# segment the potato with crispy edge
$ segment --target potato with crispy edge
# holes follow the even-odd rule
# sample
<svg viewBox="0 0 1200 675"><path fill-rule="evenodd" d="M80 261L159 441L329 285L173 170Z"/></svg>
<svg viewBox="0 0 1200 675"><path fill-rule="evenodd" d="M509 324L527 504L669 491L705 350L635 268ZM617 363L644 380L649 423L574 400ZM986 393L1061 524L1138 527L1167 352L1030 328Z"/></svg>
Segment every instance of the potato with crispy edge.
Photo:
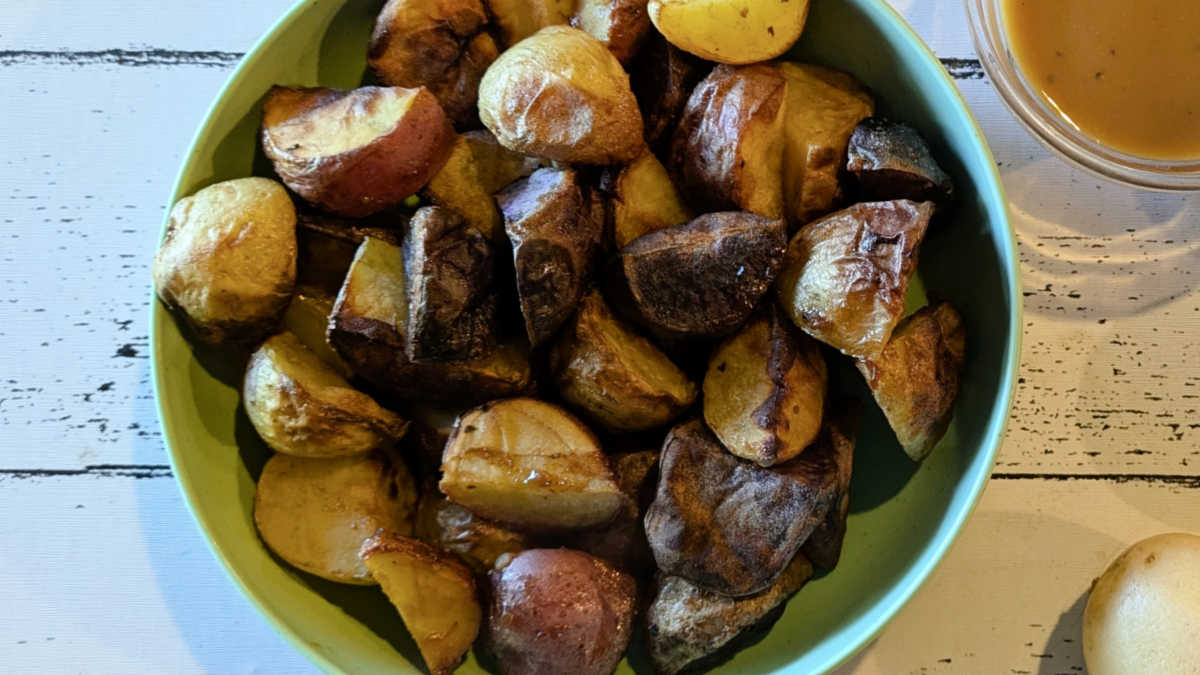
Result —
<svg viewBox="0 0 1200 675"><path fill-rule="evenodd" d="M366 220L348 219L326 215L310 208L298 211L296 229L299 250L297 288L319 291L322 295L336 296L343 283L351 263L363 239L369 236L399 245L408 222L408 216L396 211L378 214Z"/></svg>
<svg viewBox="0 0 1200 675"><path fill-rule="evenodd" d="M686 199L700 211L744 210L769 218L780 218L784 213L783 173L786 109L788 82L773 63L740 67L718 66L693 90L675 132L670 153L669 165Z"/></svg>
<svg viewBox="0 0 1200 675"><path fill-rule="evenodd" d="M417 540L396 534L381 532L367 540L361 548L360 555L365 565L399 613L408 631L416 643L427 668L434 675L446 675L452 672L466 655L479 632L483 616L483 609L479 600L474 577L469 569L452 555L437 550Z"/></svg>
<svg viewBox="0 0 1200 675"><path fill-rule="evenodd" d="M711 65L675 47L655 32L641 50L630 69L631 85L643 116L645 140L658 151L662 142L668 144L694 87L710 73Z"/></svg>
<svg viewBox="0 0 1200 675"><path fill-rule="evenodd" d="M581 30L564 26L550 26L503 53L488 70L479 87L479 109L481 121L505 147L521 153L569 163L606 165L631 161L637 157L643 145L641 116L626 73L616 58L597 40Z"/></svg>
<svg viewBox="0 0 1200 675"><path fill-rule="evenodd" d="M681 199L667 171L652 152L648 149L632 163L620 170L612 186L611 210L612 232L615 245L619 250L639 237L654 231L692 221L693 215Z"/></svg>
<svg viewBox="0 0 1200 675"><path fill-rule="evenodd" d="M259 478L254 499L254 522L264 543L277 555L296 568L332 581L357 585L375 585L376 581L358 554L365 540L381 529L411 534L416 495L414 482L406 467L397 457L383 452L366 455L329 459L302 458L276 453L266 463Z"/></svg>
<svg viewBox="0 0 1200 675"><path fill-rule="evenodd" d="M861 404L855 399L845 399L832 405L828 411L817 451L831 457L836 467L835 474L836 481L834 502L823 522L817 526L801 548L801 553L810 560L816 568L828 570L834 569L839 561L847 526L854 453L861 410Z"/></svg>
<svg viewBox="0 0 1200 675"><path fill-rule="evenodd" d="M858 366L906 453L915 461L923 460L947 431L959 389L959 381L965 360L965 330L961 316L950 303L943 302L922 309L899 324L879 357L860 361Z"/></svg>
<svg viewBox="0 0 1200 675"><path fill-rule="evenodd" d="M730 453L765 467L784 462L799 454L815 440L820 430L828 381L827 368L818 343L797 329L786 316L773 307L718 347L711 357L704 383L704 420Z"/></svg>
<svg viewBox="0 0 1200 675"><path fill-rule="evenodd" d="M502 48L510 48L548 26L568 24L574 11L576 0L486 0L502 40Z"/></svg>
<svg viewBox="0 0 1200 675"><path fill-rule="evenodd" d="M479 517L466 508L451 501L439 492L435 483L426 485L418 505L415 532L417 537L429 544L459 555L477 574L485 574L490 571L498 558L505 554L515 554L529 547L529 538L524 534Z"/></svg>
<svg viewBox="0 0 1200 675"><path fill-rule="evenodd" d="M592 432L570 414L550 404L527 397L494 401L462 414L444 450L440 488L448 497L482 517L529 531L564 531L610 523L626 503L599 444Z"/></svg>
<svg viewBox="0 0 1200 675"><path fill-rule="evenodd" d="M850 137L846 169L854 176L861 201L878 201L894 199L908 199L914 201L933 201L943 208L953 200L953 181L936 162L925 140L916 129L906 124L873 116L860 122Z"/></svg>
<svg viewBox="0 0 1200 675"><path fill-rule="evenodd" d="M796 325L813 337L853 357L874 358L883 350L903 312L910 279L917 266L918 248L924 238L935 205L901 201L857 204L803 227L790 242L784 267L776 283L776 290L782 307Z"/></svg>
<svg viewBox="0 0 1200 675"><path fill-rule="evenodd" d="M623 65L627 65L632 61L645 37L650 33L652 26L647 11L647 0L579 0L579 4L571 21L571 25L588 33L604 44Z"/></svg>
<svg viewBox="0 0 1200 675"><path fill-rule="evenodd" d="M686 224L659 230L643 236L619 251L607 270L606 283L613 306L628 312L633 320L655 332L670 337L718 337L732 332L748 319L782 267L786 241L786 224L781 220L774 221L747 213L731 212L704 215Z"/></svg>
<svg viewBox="0 0 1200 675"><path fill-rule="evenodd" d="M178 201L171 211L166 231L151 268L157 295L167 308L181 318L199 340L213 344L227 342L254 343L273 331L291 298L297 275L296 211L283 186L266 178L244 178L214 184Z"/></svg>
<svg viewBox="0 0 1200 675"><path fill-rule="evenodd" d="M810 0L784 0L756 2L752 0L649 0L648 10L655 27L675 46L703 58L720 63L740 65L772 60L785 52L799 39L807 19Z"/></svg>
<svg viewBox="0 0 1200 675"><path fill-rule="evenodd" d="M351 91L323 88L275 87L268 93L263 109L262 148L285 184L303 198L332 213L349 217L367 216L398 205L422 188L445 162L454 140L453 128L435 97L426 88L362 87Z"/></svg>
<svg viewBox="0 0 1200 675"><path fill-rule="evenodd" d="M539 161L511 151L499 144L491 133L485 130L466 132L458 136L447 161L422 192L431 202L455 211L490 241L495 241L502 237L503 220L493 195L516 180L530 174L539 167Z"/></svg>

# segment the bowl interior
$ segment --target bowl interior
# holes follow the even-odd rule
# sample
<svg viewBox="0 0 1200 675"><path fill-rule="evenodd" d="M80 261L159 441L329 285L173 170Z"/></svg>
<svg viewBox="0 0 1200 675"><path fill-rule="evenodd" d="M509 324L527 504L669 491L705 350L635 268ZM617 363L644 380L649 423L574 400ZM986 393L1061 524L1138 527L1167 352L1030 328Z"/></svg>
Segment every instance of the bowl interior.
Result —
<svg viewBox="0 0 1200 675"><path fill-rule="evenodd" d="M849 526L842 561L836 571L812 581L792 599L775 629L722 667L722 672L819 672L833 667L867 642L900 607L940 559L981 492L1003 432L1019 353L1020 303L1014 250L1002 189L986 144L942 67L895 13L877 0L816 0L796 57L850 71L875 92L881 113L913 123L930 141L937 156L956 181L958 207L923 246L917 291L953 301L964 315L970 339L968 360L955 422L938 449L920 467L908 462L879 412L869 404L858 442ZM294 570L273 557L257 538L251 515L254 482L268 454L240 409L238 388L243 366L237 359L190 345L157 301L152 312L153 363L160 413L173 467L194 516L235 581L287 638L327 671L352 673L417 672L421 660L397 615L377 589L336 585ZM262 97L274 83L354 87L365 75L365 45L381 0L305 1L290 11L245 59L213 106L181 170L171 202L213 182L252 174L271 175L255 143ZM636 647L620 672L650 672ZM459 672L477 672L475 657Z"/></svg>

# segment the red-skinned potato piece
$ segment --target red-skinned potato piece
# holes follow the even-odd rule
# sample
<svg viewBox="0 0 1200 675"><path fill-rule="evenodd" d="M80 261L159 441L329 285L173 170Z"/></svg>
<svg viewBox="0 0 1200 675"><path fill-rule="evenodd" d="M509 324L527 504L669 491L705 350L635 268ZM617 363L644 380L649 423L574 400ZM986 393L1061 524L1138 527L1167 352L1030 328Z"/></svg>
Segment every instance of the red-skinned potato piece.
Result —
<svg viewBox="0 0 1200 675"><path fill-rule="evenodd" d="M580 0L574 16L570 19L572 25L585 31L604 44L623 65L628 65L636 54L643 40L650 32L652 27L647 10L647 0Z"/></svg>

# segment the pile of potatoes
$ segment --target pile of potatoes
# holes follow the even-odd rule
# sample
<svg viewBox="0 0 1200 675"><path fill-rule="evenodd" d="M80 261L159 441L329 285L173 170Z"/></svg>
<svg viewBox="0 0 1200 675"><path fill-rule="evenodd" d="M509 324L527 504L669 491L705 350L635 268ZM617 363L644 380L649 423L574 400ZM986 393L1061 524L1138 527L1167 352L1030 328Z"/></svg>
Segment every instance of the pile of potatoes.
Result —
<svg viewBox="0 0 1200 675"><path fill-rule="evenodd" d="M250 353L242 393L245 414L273 454L259 478L253 516L264 544L298 570L346 584L379 585L397 608L432 673L451 672L477 642L502 673L609 673L620 661L635 630L644 631L650 660L662 674L703 666L779 614L776 609L814 573L837 565L846 531L859 403L831 393L829 359L850 358L858 366L907 454L920 461L949 425L965 355L964 323L950 303L936 303L904 318L905 296L928 228L953 201L953 186L913 127L874 116L874 99L851 75L812 64L777 61L803 32L808 3L729 0L388 0L366 50L378 85L349 90L277 85L264 100L261 147L276 173L213 184L176 203L154 265L157 294L194 339Z"/></svg>

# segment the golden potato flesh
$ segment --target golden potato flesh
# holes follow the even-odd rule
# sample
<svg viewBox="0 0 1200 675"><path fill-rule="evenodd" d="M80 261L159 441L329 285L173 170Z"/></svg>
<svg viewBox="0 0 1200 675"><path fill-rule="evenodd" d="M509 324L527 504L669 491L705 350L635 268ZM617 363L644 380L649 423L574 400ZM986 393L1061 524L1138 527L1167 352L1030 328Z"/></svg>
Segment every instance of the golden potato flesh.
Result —
<svg viewBox="0 0 1200 675"><path fill-rule="evenodd" d="M403 464L387 455L374 454L332 459L315 459L276 454L267 461L258 482L254 502L254 521L262 539L273 552L290 564L306 572L337 582L359 585L374 585L376 581L358 555L363 543L380 529L411 535L416 495L413 479Z"/></svg>
<svg viewBox="0 0 1200 675"><path fill-rule="evenodd" d="M915 461L919 461L929 454L948 428L959 389L959 382L965 359L965 330L961 317L951 304L944 302L937 305L924 308L899 324L879 357L860 361L858 365L905 452Z"/></svg>
<svg viewBox="0 0 1200 675"><path fill-rule="evenodd" d="M482 517L534 531L561 531L600 525L612 521L625 505L627 499L620 490L594 435L574 417L553 405L526 397L492 402L461 415L444 451L440 490L449 497Z"/></svg>
<svg viewBox="0 0 1200 675"><path fill-rule="evenodd" d="M488 70L480 84L479 99L480 118L502 145L517 152L562 162L605 165L629 162L637 157L643 145L641 116L626 73L615 57L597 40L581 30L564 26L549 26L504 52Z"/></svg>
<svg viewBox="0 0 1200 675"><path fill-rule="evenodd" d="M392 533L379 533L365 542L361 550L361 556L366 566L396 609L417 646L430 673L434 675L445 675L453 671L467 653L479 632L483 615L474 578L470 570L452 555L437 550L417 540Z"/></svg>
<svg viewBox="0 0 1200 675"><path fill-rule="evenodd" d="M209 343L235 342L254 343L273 331L291 298L297 275L296 211L282 184L263 178L246 178L217 183L177 202L171 211L167 228L152 267L156 293L165 305L184 320L198 338Z"/></svg>
<svg viewBox="0 0 1200 675"><path fill-rule="evenodd" d="M704 419L730 453L766 467L786 461L799 454L816 439L821 425L828 380L826 365L818 344L795 327L786 316L773 309L747 325L736 335L724 342L712 355L704 382Z"/></svg>
<svg viewBox="0 0 1200 675"><path fill-rule="evenodd" d="M740 65L768 61L786 52L801 36L807 17L810 0L650 0L648 7L651 20L661 33L677 47L708 60L720 63Z"/></svg>
<svg viewBox="0 0 1200 675"><path fill-rule="evenodd" d="M457 554L477 573L483 574L491 570L497 559L506 554L515 554L529 547L528 537L524 534L481 518L464 507L449 500L437 490L436 485L430 485L423 492L418 506L415 535L431 545Z"/></svg>
<svg viewBox="0 0 1200 675"><path fill-rule="evenodd" d="M652 152L647 149L632 163L621 170L616 180L611 208L613 237L617 248L622 248L641 236L660 229L689 222L693 216L681 199L667 171Z"/></svg>
<svg viewBox="0 0 1200 675"><path fill-rule="evenodd" d="M582 301L573 321L569 323L554 346L550 359L556 385L564 399L587 418L612 431L640 431L664 425L692 404L697 395L697 388L671 360L651 342L615 317L598 292L593 292Z"/></svg>
<svg viewBox="0 0 1200 675"><path fill-rule="evenodd" d="M514 181L533 172L537 167L536 161L502 147L489 132L482 130L458 135L448 160L425 188L424 194L431 202L455 211L490 241L495 241L502 236L503 221L493 196L497 192Z"/></svg>
<svg viewBox="0 0 1200 675"><path fill-rule="evenodd" d="M873 114L874 102L862 85L850 75L820 66L788 62L780 64L780 71L789 83L785 117L786 150L783 171L783 185L787 218L794 227L805 224L835 208L843 196L839 180L846 167L848 143L858 123Z"/></svg>
<svg viewBox="0 0 1200 675"><path fill-rule="evenodd" d="M605 45L622 64L629 64L636 54L642 41L650 31L652 27L647 11L647 0L579 0L579 5L571 21L572 25L585 31Z"/></svg>
<svg viewBox="0 0 1200 675"><path fill-rule="evenodd" d="M567 24L574 11L576 0L486 0L502 39L502 46L507 49L513 46L547 26Z"/></svg>
<svg viewBox="0 0 1200 675"><path fill-rule="evenodd" d="M301 289L296 292L283 317L281 328L294 336L323 362L340 375L347 378L352 376L352 370L337 354L329 344L326 338L326 331L333 306L333 299L318 292L312 292L308 289Z"/></svg>
<svg viewBox="0 0 1200 675"><path fill-rule="evenodd" d="M909 281L917 266L918 248L925 235L934 207L932 203L901 201L858 204L803 227L790 241L783 271L775 284L781 305L796 325L815 338L853 357L874 358L883 350L903 312Z"/></svg>

